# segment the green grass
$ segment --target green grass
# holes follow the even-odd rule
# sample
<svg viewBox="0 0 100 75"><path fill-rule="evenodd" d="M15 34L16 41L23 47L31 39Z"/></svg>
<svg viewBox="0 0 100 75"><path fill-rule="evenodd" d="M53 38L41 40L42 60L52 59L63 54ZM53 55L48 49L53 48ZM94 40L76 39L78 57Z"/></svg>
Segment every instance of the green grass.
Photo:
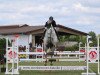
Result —
<svg viewBox="0 0 100 75"><path fill-rule="evenodd" d="M82 71L31 71L33 70L29 71L24 71L20 70L20 75L81 75L82 72L86 72L86 70ZM86 62L55 62L54 61L53 66L85 66L86 64ZM44 64L44 62L20 62L19 65L22 66L43 66ZM90 68L92 71L97 73L97 65L95 64L90 64L91 67ZM0 73L0 75L4 75L4 73ZM48 63L48 67L50 65L49 61Z"/></svg>

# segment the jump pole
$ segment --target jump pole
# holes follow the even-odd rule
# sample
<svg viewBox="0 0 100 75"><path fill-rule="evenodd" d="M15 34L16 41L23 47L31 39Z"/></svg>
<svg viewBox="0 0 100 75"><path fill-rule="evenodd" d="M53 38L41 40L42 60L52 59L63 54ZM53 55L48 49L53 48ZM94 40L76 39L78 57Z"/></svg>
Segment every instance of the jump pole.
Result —
<svg viewBox="0 0 100 75"><path fill-rule="evenodd" d="M99 41L100 41L99 38L100 40L99 36L99 34L97 38L98 44L98 54L99 52L98 61L98 74L100 75L100 64L99 66L100 62L99 63L100 60L100 52Z"/></svg>

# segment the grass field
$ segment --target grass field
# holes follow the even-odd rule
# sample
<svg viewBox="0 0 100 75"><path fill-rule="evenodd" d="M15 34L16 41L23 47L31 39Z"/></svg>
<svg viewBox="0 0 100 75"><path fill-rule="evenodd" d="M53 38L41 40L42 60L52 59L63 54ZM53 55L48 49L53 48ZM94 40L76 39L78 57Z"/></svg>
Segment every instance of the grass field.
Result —
<svg viewBox="0 0 100 75"><path fill-rule="evenodd" d="M82 71L28 71L30 70L26 71L21 71L20 69L20 75L81 75L82 72L86 72L86 70ZM86 62L55 62L54 61L53 66L85 66L86 64ZM19 65L22 66L42 66L45 64L42 62L20 62ZM93 72L97 73L97 65L95 64L90 64L91 67L90 68ZM0 75L4 75L4 73L0 73ZM49 61L48 63L48 67L50 65Z"/></svg>

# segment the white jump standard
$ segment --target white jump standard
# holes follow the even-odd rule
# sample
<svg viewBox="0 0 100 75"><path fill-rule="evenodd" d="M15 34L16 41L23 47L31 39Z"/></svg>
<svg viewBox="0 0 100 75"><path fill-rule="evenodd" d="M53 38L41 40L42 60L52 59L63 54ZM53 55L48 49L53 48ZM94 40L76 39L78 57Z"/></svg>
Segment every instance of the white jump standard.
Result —
<svg viewBox="0 0 100 75"><path fill-rule="evenodd" d="M19 69L18 71L19 67L19 63L18 52L18 38L10 39L6 38L6 70L5 74L19 74ZM13 41L12 42L11 46L8 45L9 40ZM11 64L11 67L9 67L9 64ZM9 70L9 68L10 68L10 69Z"/></svg>
<svg viewBox="0 0 100 75"><path fill-rule="evenodd" d="M89 67L90 65L88 64L93 64L94 63L98 65L97 70L98 68L98 72L97 73L100 74L99 68L100 70L99 63L100 59L99 58L100 53L99 48L100 48L99 45L99 37L97 37L97 40L98 44L97 42L98 46L96 47L91 47L89 46L90 42L89 38L91 38L89 35L87 38L87 72L86 73L82 73L82 75L96 75L96 73L91 73L89 71Z"/></svg>

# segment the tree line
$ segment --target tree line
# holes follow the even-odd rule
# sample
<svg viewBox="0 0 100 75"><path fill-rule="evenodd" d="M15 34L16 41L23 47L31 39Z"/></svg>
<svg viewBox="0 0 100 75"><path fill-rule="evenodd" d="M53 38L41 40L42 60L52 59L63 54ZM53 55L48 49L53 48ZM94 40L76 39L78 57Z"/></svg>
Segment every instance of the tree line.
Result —
<svg viewBox="0 0 100 75"><path fill-rule="evenodd" d="M85 40L87 40L87 36L83 36L73 35L63 35L65 36L61 36L59 37L60 41L59 39L60 42L71 41L79 43L78 44L70 47L66 47L65 50L78 50L80 41L82 44L80 45L84 47L87 41ZM93 47L97 46L97 37L95 32L91 31L87 34L90 36L91 36L90 42L91 41L93 42L89 44L91 45L89 46L93 46ZM99 36L100 38L100 35Z"/></svg>

